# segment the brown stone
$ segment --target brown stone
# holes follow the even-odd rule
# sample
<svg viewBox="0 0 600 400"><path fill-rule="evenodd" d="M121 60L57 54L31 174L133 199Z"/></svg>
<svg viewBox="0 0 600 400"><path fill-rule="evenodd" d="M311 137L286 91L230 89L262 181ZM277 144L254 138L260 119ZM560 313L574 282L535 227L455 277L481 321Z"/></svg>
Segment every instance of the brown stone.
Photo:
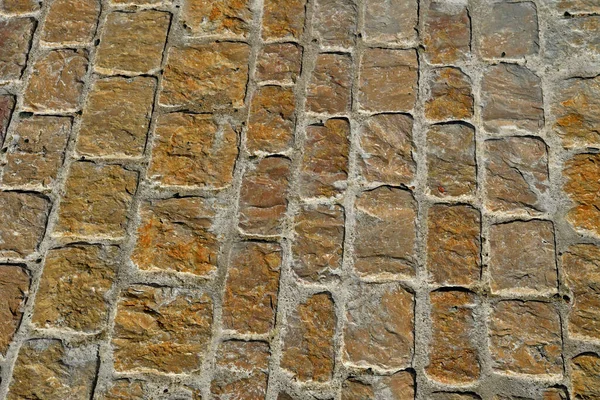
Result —
<svg viewBox="0 0 600 400"><path fill-rule="evenodd" d="M360 76L358 92L358 102L361 110L378 112L387 111L394 112L411 111L415 104L417 92L418 66L416 51L410 50L384 49L374 48L365 50L360 60Z"/></svg>
<svg viewBox="0 0 600 400"><path fill-rule="evenodd" d="M545 61L552 65L574 62L582 64L597 62L598 57L600 57L600 15L578 15L576 19L570 16L557 17L549 24L548 29L545 34ZM600 12L600 5L597 10Z"/></svg>
<svg viewBox="0 0 600 400"><path fill-rule="evenodd" d="M194 0L189 0L184 3L182 11L181 21L186 32L193 36L223 35L237 37L245 37L248 35L252 21L251 0L224 0L216 1Z"/></svg>
<svg viewBox="0 0 600 400"><path fill-rule="evenodd" d="M245 242L238 244L234 247L233 253L228 270L223 303L223 324L225 329L231 329L244 334L248 333L267 334L274 327L278 296L281 259L282 255L280 245L274 244Z"/></svg>
<svg viewBox="0 0 600 400"><path fill-rule="evenodd" d="M473 98L470 78L459 69L451 67L434 69L429 86L429 96L425 103L425 114L428 119L438 121L449 119L467 119L473 117Z"/></svg>
<svg viewBox="0 0 600 400"><path fill-rule="evenodd" d="M120 379L113 382L106 392L99 398L103 400L143 400L147 385L144 381L124 379Z"/></svg>
<svg viewBox="0 0 600 400"><path fill-rule="evenodd" d="M467 60L470 54L471 46L471 20L466 5L461 3L452 3L444 1L435 0L430 2L429 7L426 11L424 21L424 33L423 41L425 48L425 57L429 63L436 64L445 64L454 63Z"/></svg>
<svg viewBox="0 0 600 400"><path fill-rule="evenodd" d="M71 165L69 175L66 181L65 194L61 201L55 233L61 236L76 237L105 237L110 236L123 237L128 221L127 215L137 188L138 173L124 168L118 165L99 165L88 162L76 162Z"/></svg>
<svg viewBox="0 0 600 400"><path fill-rule="evenodd" d="M4 141L7 131L8 126L13 112L15 104L15 97L11 95L0 95L0 143L4 143Z"/></svg>
<svg viewBox="0 0 600 400"><path fill-rule="evenodd" d="M479 282L481 270L481 250L480 229L481 219L480 212L471 206L463 205L446 205L438 204L431 207L428 214L427 265L430 280L436 284L469 286Z"/></svg>
<svg viewBox="0 0 600 400"><path fill-rule="evenodd" d="M250 111L246 145L249 152L254 153L261 151L269 153L280 153L290 148L293 143L295 122L295 100L292 88L285 88L277 86L265 86L260 88L255 92Z"/></svg>
<svg viewBox="0 0 600 400"><path fill-rule="evenodd" d="M25 13L34 12L40 9L41 7L42 0L4 0L3 3L2 8L5 12L18 14L21 13Z"/></svg>
<svg viewBox="0 0 600 400"><path fill-rule="evenodd" d="M19 80L27 62L33 31L36 25L36 21L32 18L19 18L15 19L8 19L0 22L0 80Z"/></svg>
<svg viewBox="0 0 600 400"><path fill-rule="evenodd" d="M572 392L575 400L592 400L600 398L600 358L597 354L591 353L585 353L574 357L571 361L571 366Z"/></svg>
<svg viewBox="0 0 600 400"><path fill-rule="evenodd" d="M542 393L543 400L568 400L568 397L565 390L561 388L551 388L546 390Z"/></svg>
<svg viewBox="0 0 600 400"><path fill-rule="evenodd" d="M486 206L493 211L503 211L508 212L523 211L531 215L536 215L544 211L547 200L547 193L549 189L549 176L547 147L542 139L530 137L511 137L485 141L485 148L487 155L485 162L485 172Z"/></svg>
<svg viewBox="0 0 600 400"><path fill-rule="evenodd" d="M311 205L305 205L296 217L294 224L295 239L292 245L292 252L294 260L291 267L297 275L303 279L314 282L328 279L338 274L341 266L344 236L344 210L341 206Z"/></svg>
<svg viewBox="0 0 600 400"><path fill-rule="evenodd" d="M310 297L298 306L292 313L287 316L286 331L284 335L283 352L281 363L281 367L292 373L298 381L305 381L326 382L332 379L335 352L334 347L334 337L336 322L336 318L333 299L329 293L318 293Z"/></svg>
<svg viewBox="0 0 600 400"><path fill-rule="evenodd" d="M81 154L95 156L142 156L145 145L152 109L156 84L156 79L148 77L125 78L115 77L96 81L92 88L85 106L78 138L77 151Z"/></svg>
<svg viewBox="0 0 600 400"><path fill-rule="evenodd" d="M13 373L6 400L35 399L86 399L91 398L94 385L98 362L97 358L98 350L97 346L91 345L75 347L66 346L59 340L38 339L26 341L20 349Z"/></svg>
<svg viewBox="0 0 600 400"><path fill-rule="evenodd" d="M48 199L41 195L32 193L12 192L0 192L0 220L2 220L2 225L0 229L0 256L5 257L25 258L35 252L45 233L47 219L50 208L50 203Z"/></svg>
<svg viewBox="0 0 600 400"><path fill-rule="evenodd" d="M269 235L281 235L281 224L287 208L287 192L290 175L290 160L282 157L269 157L261 160L243 175L240 197L240 228L248 234Z"/></svg>
<svg viewBox="0 0 600 400"><path fill-rule="evenodd" d="M583 13L587 12L589 13L600 12L600 4L598 4L596 0L551 0L551 3L554 3L558 10L561 11L579 12Z"/></svg>
<svg viewBox="0 0 600 400"><path fill-rule="evenodd" d="M265 45L260 51L258 56L256 70L256 79L260 81L274 81L285 84L295 83L300 73L301 68L302 56L303 51L301 46L293 43L274 43Z"/></svg>
<svg viewBox="0 0 600 400"><path fill-rule="evenodd" d="M373 0L366 1L366 10L364 31L365 35L365 41L370 42L401 43L411 43L417 39L418 9L418 0L403 1Z"/></svg>
<svg viewBox="0 0 600 400"><path fill-rule="evenodd" d="M13 133L13 140L8 147L2 180L5 184L17 186L36 185L49 186L55 181L59 169L63 163L72 122L70 118L64 117L42 116L33 116L35 117L20 120Z"/></svg>
<svg viewBox="0 0 600 400"><path fill-rule="evenodd" d="M179 113L170 113L159 117L155 131L154 142L148 176L163 185L195 186L219 189L229 186L233 178L233 172L238 153L238 135L232 126L227 123L219 124L210 115Z"/></svg>
<svg viewBox="0 0 600 400"><path fill-rule="evenodd" d="M326 53L317 55L315 67L308 84L306 104L306 109L310 112L336 114L346 112L350 110L351 100L351 59L348 55Z"/></svg>
<svg viewBox="0 0 600 400"><path fill-rule="evenodd" d="M442 392L437 392L432 394L431 400L481 400L481 397L475 394L471 393L462 393Z"/></svg>
<svg viewBox="0 0 600 400"><path fill-rule="evenodd" d="M348 162L350 142L350 125L347 119L329 119L322 125L311 125L306 128L306 138L300 171L300 196L305 197L331 197L340 193L346 186L346 180L348 176Z"/></svg>
<svg viewBox="0 0 600 400"><path fill-rule="evenodd" d="M346 321L344 329L344 357L347 362L362 368L371 368L376 367L386 369L406 368L410 366L414 350L414 303L412 294L396 284L366 284L362 283L351 290L351 298L347 304Z"/></svg>
<svg viewBox="0 0 600 400"><path fill-rule="evenodd" d="M597 195L600 190L600 182L598 178L600 175L600 155L596 154L584 154L576 155L565 163L565 167L563 171L563 176L566 182L563 189L572 202L572 208L567 212L566 219L573 227L577 232L597 237L600 236L600 197Z"/></svg>
<svg viewBox="0 0 600 400"><path fill-rule="evenodd" d="M264 0L262 23L262 36L264 40L273 39L282 39L284 38L299 39L304 29L305 17L306 0L287 0L283 2L278 0Z"/></svg>
<svg viewBox="0 0 600 400"><path fill-rule="evenodd" d="M562 342L559 316L554 306L548 303L532 301L509 300L511 301L501 301L494 305L489 325L490 339L489 343L493 364L493 369L501 372L513 374L542 375L561 375L563 370L561 353L562 349Z"/></svg>
<svg viewBox="0 0 600 400"><path fill-rule="evenodd" d="M427 164L428 172L427 185L430 193L438 197L469 195L474 195L477 187L477 170L475 156L475 130L469 125L457 123L433 125L427 133Z"/></svg>
<svg viewBox="0 0 600 400"><path fill-rule="evenodd" d="M212 111L220 109L239 108L243 107L248 74L249 45L242 43L219 42L203 45L194 45L178 47L174 47L169 50L168 60L163 74L162 91L159 101L163 106L194 106L203 111Z"/></svg>
<svg viewBox="0 0 600 400"><path fill-rule="evenodd" d="M342 385L341 400L371 400L380 399L413 400L415 392L414 376L409 372L401 371L389 376L359 377L348 378Z"/></svg>
<svg viewBox="0 0 600 400"><path fill-rule="evenodd" d="M124 290L118 303L112 344L114 348L115 369L120 372L127 371L147 371L178 374L199 371L211 337L213 310L212 299L206 294L195 290L135 285Z"/></svg>
<svg viewBox="0 0 600 400"><path fill-rule="evenodd" d="M544 119L541 80L532 72L523 66L502 63L488 68L484 73L482 81L482 117L485 128L496 133L504 128L516 128L534 132L538 131L544 125Z"/></svg>
<svg viewBox="0 0 600 400"><path fill-rule="evenodd" d="M42 54L33 65L31 76L24 94L23 105L25 109L37 112L46 111L65 112L76 111L79 107L79 100L82 93L88 62L88 55L86 50L80 49L76 50L65 49L61 50L53 50Z"/></svg>
<svg viewBox="0 0 600 400"><path fill-rule="evenodd" d="M51 43L67 43L82 44L91 42L94 36L100 11L100 0L56 0L50 4L45 20L41 38L44 42Z"/></svg>
<svg viewBox="0 0 600 400"><path fill-rule="evenodd" d="M200 390L189 386L175 383L168 384L163 381L148 381L133 379L116 379L111 382L109 386L102 392L96 388L95 395L99 400L140 400L150 398L158 400L176 399L181 400L202 400Z"/></svg>
<svg viewBox="0 0 600 400"><path fill-rule="evenodd" d="M357 29L358 7L353 0L317 0L315 6L315 22L313 23L314 35L318 40L321 46L350 47L354 45Z"/></svg>
<svg viewBox="0 0 600 400"><path fill-rule="evenodd" d="M370 182L379 182L392 185L407 185L413 180L416 169L416 165L412 155L414 150L413 139L413 120L410 116L401 114L379 114L368 118L360 128L360 165L363 178Z"/></svg>
<svg viewBox="0 0 600 400"><path fill-rule="evenodd" d="M481 17L481 33L478 37L480 54L485 58L520 58L537 54L539 47L539 40L536 4L525 0L524 2L501 2L491 4Z"/></svg>
<svg viewBox="0 0 600 400"><path fill-rule="evenodd" d="M30 284L30 277L27 271L23 267L14 265L0 265L0 354L5 354L14 335L20 325L23 313L23 307L29 292Z"/></svg>
<svg viewBox="0 0 600 400"><path fill-rule="evenodd" d="M475 326L474 311L478 302L474 293L454 290L446 291L434 291L429 295L432 306L431 316L432 328L432 335L429 351L429 363L425 370L432 379L447 384L466 384L476 381L480 376L479 352L473 338Z"/></svg>
<svg viewBox="0 0 600 400"><path fill-rule="evenodd" d="M515 221L507 223L494 225L490 228L489 240L490 244L490 260L491 288L494 293L502 292L521 293L535 292L541 294L557 292L557 277L555 255L555 241L553 224L549 221L532 220L530 221Z"/></svg>
<svg viewBox="0 0 600 400"><path fill-rule="evenodd" d="M117 274L119 249L115 246L106 247L91 245L78 245L76 246L50 250L47 255L36 299L32 322L43 328L59 328L85 332L90 332L100 330L106 322L108 315L107 293L110 289Z"/></svg>
<svg viewBox="0 0 600 400"><path fill-rule="evenodd" d="M356 235L354 247L355 262L354 267L360 276L374 276L401 275L407 277L413 277L415 270L415 252L417 205L413 196L408 190L384 186L373 190L361 193L356 200Z"/></svg>

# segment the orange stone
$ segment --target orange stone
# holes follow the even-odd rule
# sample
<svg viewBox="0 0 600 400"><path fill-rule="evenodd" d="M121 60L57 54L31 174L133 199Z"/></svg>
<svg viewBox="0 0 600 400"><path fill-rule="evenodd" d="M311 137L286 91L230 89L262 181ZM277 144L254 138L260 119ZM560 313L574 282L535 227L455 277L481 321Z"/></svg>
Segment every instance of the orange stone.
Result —
<svg viewBox="0 0 600 400"><path fill-rule="evenodd" d="M429 7L425 11L423 39L425 50L425 57L429 63L436 64L448 64L467 60L470 54L471 40L471 20L466 5L460 2L452 3L442 0L434 0L429 3Z"/></svg>
<svg viewBox="0 0 600 400"><path fill-rule="evenodd" d="M600 237L600 198L597 193L600 191L600 182L597 177L600 176L600 154L582 154L576 155L565 163L565 167L563 171L563 175L565 182L563 189L572 202L572 206L567 214L566 219L573 227L579 233L596 237Z"/></svg>
<svg viewBox="0 0 600 400"><path fill-rule="evenodd" d="M436 121L451 119L467 119L473 117L473 98L470 78L459 69L451 67L446 67L434 70L430 83L430 92L429 97L425 103L425 114L428 119Z"/></svg>
<svg viewBox="0 0 600 400"><path fill-rule="evenodd" d="M44 42L51 43L71 43L82 44L91 42L95 33L101 6L100 0L55 0L50 5L45 20L41 38Z"/></svg>
<svg viewBox="0 0 600 400"><path fill-rule="evenodd" d="M350 110L351 100L351 59L348 55L342 54L325 53L317 56L315 67L308 84L306 103L306 109L312 112L334 114L344 113Z"/></svg>
<svg viewBox="0 0 600 400"><path fill-rule="evenodd" d="M284 88L276 86L265 86L260 88L255 92L250 111L249 121L247 133L247 147L249 152L254 153L260 152L275 153L279 153L287 150L291 147L293 143L295 123L296 119L295 114L295 100L293 92L291 88Z"/></svg>
<svg viewBox="0 0 600 400"><path fill-rule="evenodd" d="M288 0L284 1L274 0L264 0L262 23L262 36L264 40L289 38L292 39L299 39L304 29L305 17L306 0Z"/></svg>
<svg viewBox="0 0 600 400"><path fill-rule="evenodd" d="M584 353L573 358L570 363L571 371L571 376L574 399L579 400L592 400L600 398L600 357L594 353Z"/></svg>
<svg viewBox="0 0 600 400"><path fill-rule="evenodd" d="M234 37L245 37L248 35L252 21L251 0L221 0L217 1L195 0L188 0L183 4L181 19L182 24L187 33L193 36L223 35Z"/></svg>

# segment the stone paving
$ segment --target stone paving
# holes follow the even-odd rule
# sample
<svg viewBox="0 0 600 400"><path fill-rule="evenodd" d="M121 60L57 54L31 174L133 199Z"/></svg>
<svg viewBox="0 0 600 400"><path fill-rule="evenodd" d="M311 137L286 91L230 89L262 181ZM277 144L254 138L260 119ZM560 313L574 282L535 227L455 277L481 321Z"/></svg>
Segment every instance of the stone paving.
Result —
<svg viewBox="0 0 600 400"><path fill-rule="evenodd" d="M600 0L2 0L0 8L0 399L340 400L535 400L600 399Z"/></svg>

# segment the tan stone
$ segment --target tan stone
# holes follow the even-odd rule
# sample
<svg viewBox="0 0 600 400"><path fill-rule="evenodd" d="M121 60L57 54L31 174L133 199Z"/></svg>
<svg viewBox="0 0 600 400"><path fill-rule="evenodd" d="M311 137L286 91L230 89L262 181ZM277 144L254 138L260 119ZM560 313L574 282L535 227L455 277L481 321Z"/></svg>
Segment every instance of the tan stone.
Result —
<svg viewBox="0 0 600 400"><path fill-rule="evenodd" d="M148 175L151 179L163 185L195 186L219 189L229 186L233 178L233 172L238 153L238 135L232 126L227 123L220 125L210 115L179 113L171 113L159 117L155 131L154 144Z"/></svg>
<svg viewBox="0 0 600 400"><path fill-rule="evenodd" d="M120 372L127 371L149 371L161 373L187 373L199 371L211 337L213 310L212 300L208 295L198 291L172 288L135 285L124 290L118 303L112 344L114 349L115 369Z"/></svg>
<svg viewBox="0 0 600 400"><path fill-rule="evenodd" d="M293 43L274 43L265 45L260 51L258 56L256 70L256 79L260 81L276 81L279 83L295 83L300 73L303 51L301 46Z"/></svg>
<svg viewBox="0 0 600 400"><path fill-rule="evenodd" d="M216 269L219 244L215 235L211 230L214 212L209 201L199 197L186 197L144 202L141 208L141 224L138 229L138 237L132 257L132 261L142 270L157 271L172 271L188 273L200 276L210 276Z"/></svg>
<svg viewBox="0 0 600 400"><path fill-rule="evenodd" d="M118 77L99 80L93 86L83 111L83 115L77 143L77 151L81 154L93 156L142 156L145 145L152 109L156 84L156 79L148 77L138 77L130 79Z"/></svg>
<svg viewBox="0 0 600 400"><path fill-rule="evenodd" d="M71 167L65 186L65 194L61 201L54 233L61 236L76 237L104 237L109 236L120 237L124 235L128 220L127 216L137 187L138 173L124 168L118 165L99 165L88 162L74 162Z"/></svg>
<svg viewBox="0 0 600 400"><path fill-rule="evenodd" d="M600 397L600 358L597 354L591 353L584 353L573 358L570 363L571 368L572 392L575 400L593 400Z"/></svg>
<svg viewBox="0 0 600 400"><path fill-rule="evenodd" d="M425 103L425 114L428 119L438 121L449 119L467 119L473 117L473 98L470 78L459 69L451 67L447 67L434 70L429 85L429 96Z"/></svg>
<svg viewBox="0 0 600 400"><path fill-rule="evenodd" d="M546 390L545 390L542 395L543 396L543 400L568 400L568 396L565 390L561 388L551 388Z"/></svg>
<svg viewBox="0 0 600 400"><path fill-rule="evenodd" d="M600 182L597 177L600 176L600 155L596 154L578 154L565 163L565 167L563 171L563 175L565 182L563 189L572 202L572 208L567 212L566 219L573 227L577 232L597 237L600 236L600 198L597 193L600 191Z"/></svg>
<svg viewBox="0 0 600 400"><path fill-rule="evenodd" d="M322 125L311 125L306 128L306 138L300 171L300 197L332 197L339 193L345 188L348 175L348 162L350 142L350 125L347 119L329 119Z"/></svg>
<svg viewBox="0 0 600 400"><path fill-rule="evenodd" d="M415 255L417 205L411 193L407 190L383 186L373 190L361 193L357 198L355 206L356 210L356 236L354 246L355 261L354 266L360 276L374 276L401 275L409 278L414 276L416 262Z"/></svg>
<svg viewBox="0 0 600 400"><path fill-rule="evenodd" d="M387 0L367 0L366 5L365 24L364 29L365 37L365 41L370 42L403 43L415 41L417 37L418 11L418 1L414 0L391 2Z"/></svg>
<svg viewBox="0 0 600 400"><path fill-rule="evenodd" d="M379 182L394 185L408 184L413 180L416 169L416 165L412 155L414 149L413 142L413 120L410 116L401 114L379 114L368 118L360 129L360 165L363 178L370 182Z"/></svg>
<svg viewBox="0 0 600 400"><path fill-rule="evenodd" d="M30 286L30 277L27 271L23 267L14 265L0 265L0 354L5 354L13 337L20 325L23 313L23 309L24 303L28 295Z"/></svg>
<svg viewBox="0 0 600 400"><path fill-rule="evenodd" d="M292 88L284 88L277 86L265 86L260 88L255 92L250 111L247 134L247 140L246 144L249 152L254 153L261 151L269 153L280 153L290 148L293 144L295 121L295 100Z"/></svg>
<svg viewBox="0 0 600 400"><path fill-rule="evenodd" d="M146 381L134 379L116 379L111 382L109 386L105 390L101 392L96 388L95 395L99 400L141 400L149 398L160 400L202 400L200 390L189 386L175 383L168 384L163 381Z"/></svg>
<svg viewBox="0 0 600 400"><path fill-rule="evenodd" d="M360 284L351 290L351 297L347 303L346 322L344 329L344 343L343 352L345 360L350 363L365 368L376 367L386 369L406 368L410 366L414 350L414 303L412 294L396 284Z"/></svg>
<svg viewBox="0 0 600 400"><path fill-rule="evenodd" d="M6 12L11 13L17 13L15 14L34 12L40 9L41 7L42 0L4 0L2 5L2 9Z"/></svg>
<svg viewBox="0 0 600 400"><path fill-rule="evenodd" d="M317 56L315 67L308 84L306 104L306 109L310 112L336 114L346 112L350 110L351 100L351 59L348 55L340 54L325 53Z"/></svg>
<svg viewBox="0 0 600 400"><path fill-rule="evenodd" d="M436 204L429 209L428 218L427 266L431 281L437 284L470 286L479 281L481 270L481 250L480 229L481 219L480 212L471 206L463 205L448 205Z"/></svg>
<svg viewBox="0 0 600 400"><path fill-rule="evenodd" d="M84 399L91 398L94 385L98 362L97 357L98 347L93 345L74 347L65 346L60 340L37 339L26 341L20 349L13 373L6 399L11 400L34 399Z"/></svg>
<svg viewBox="0 0 600 400"><path fill-rule="evenodd" d="M344 211L342 207L338 206L314 205L316 206L307 205L302 207L294 222L295 239L292 245L293 262L292 269L300 278L310 281L320 281L329 279L338 274L341 266L344 236Z"/></svg>
<svg viewBox="0 0 600 400"><path fill-rule="evenodd" d="M252 21L251 0L223 0L217 1L195 0L189 0L184 3L182 11L181 21L186 32L193 36L221 35L237 37L245 37L248 35Z"/></svg>
<svg viewBox="0 0 600 400"><path fill-rule="evenodd" d="M34 116L34 117L20 120L13 133L13 139L8 149L2 180L5 184L18 186L35 185L50 186L56 179L58 172L64 161L65 151L72 123L71 119L66 117Z"/></svg>
<svg viewBox="0 0 600 400"><path fill-rule="evenodd" d="M431 400L481 400L481 397L475 394L471 393L461 393L441 392L437 392L432 395Z"/></svg>
<svg viewBox="0 0 600 400"><path fill-rule="evenodd" d="M4 143L4 141L7 131L8 126L13 112L15 104L15 97L11 95L0 95L0 143Z"/></svg>
<svg viewBox="0 0 600 400"><path fill-rule="evenodd" d="M369 400L382 399L413 400L415 392L414 376L409 372L401 371L389 376L359 377L349 378L343 382L341 397L342 400Z"/></svg>
<svg viewBox="0 0 600 400"><path fill-rule="evenodd" d="M317 0L315 6L314 16L315 20L313 24L314 35L322 46L349 47L354 46L357 29L358 7L354 0Z"/></svg>
<svg viewBox="0 0 600 400"><path fill-rule="evenodd" d="M270 355L270 351L268 343L260 341L227 340L221 343L217 352L216 362L217 368L222 368L234 371L246 371L261 370L266 372L268 369L268 364Z"/></svg>
<svg viewBox="0 0 600 400"><path fill-rule="evenodd" d="M551 0L551 3L555 4L555 5L559 11L582 12L590 12L588 13L600 12L600 4L598 4L596 0Z"/></svg>
<svg viewBox="0 0 600 400"><path fill-rule="evenodd" d="M332 379L335 352L333 339L336 323L336 318L333 299L329 293L318 293L310 297L296 308L287 318L283 347L283 354L281 360L281 367L292 373L298 381L305 381L326 382Z"/></svg>
<svg viewBox="0 0 600 400"><path fill-rule="evenodd" d="M163 3L169 4L174 0L109 0L110 3L117 5L126 5L124 4L131 5L151 5Z"/></svg>
<svg viewBox="0 0 600 400"><path fill-rule="evenodd" d="M559 316L554 306L549 303L534 301L527 301L511 300L509 301L501 301L494 305L489 325L490 339L489 343L493 364L493 369L502 372L512 374L543 375L561 375L563 370L561 353L562 349L562 341Z"/></svg>
<svg viewBox="0 0 600 400"><path fill-rule="evenodd" d="M245 242L236 245L233 250L225 286L225 293L223 303L223 324L225 329L232 329L240 333L248 333L267 334L274 327L278 298L280 269L282 256L280 245L274 244Z"/></svg>
<svg viewBox="0 0 600 400"><path fill-rule="evenodd" d="M142 400L146 391L146 386L144 381L122 379L114 381L107 391L99 398L103 400Z"/></svg>
<svg viewBox="0 0 600 400"><path fill-rule="evenodd" d="M423 41L425 48L425 57L429 63L436 64L448 64L467 60L470 55L471 45L471 20L466 5L461 3L451 4L445 1L434 0L430 2L429 7L425 13L424 24Z"/></svg>
<svg viewBox="0 0 600 400"><path fill-rule="evenodd" d="M50 5L45 20L41 38L44 42L51 43L72 43L81 44L91 42L94 36L100 11L100 0L55 0Z"/></svg>
<svg viewBox="0 0 600 400"><path fill-rule="evenodd" d="M249 45L242 43L218 42L204 45L195 45L176 47L172 47L169 51L167 62L163 75L162 90L159 101L163 106L193 106L204 111L211 111L227 108L243 108L248 74Z"/></svg>
<svg viewBox="0 0 600 400"><path fill-rule="evenodd" d="M32 193L10 192L0 192L0 220L2 220L2 225L0 229L0 256L5 257L25 258L36 251L45 233L47 219L50 208L50 203L48 199L41 195Z"/></svg>
<svg viewBox="0 0 600 400"><path fill-rule="evenodd" d="M36 21L32 18L19 18L15 19L8 19L0 22L0 80L15 80L20 79L28 59L28 55L33 31L36 25Z"/></svg>
<svg viewBox="0 0 600 400"><path fill-rule="evenodd" d="M386 111L392 112L411 111L415 104L417 92L418 66L416 52L412 50L382 49L374 48L365 50L360 61L360 75L358 91L358 101L361 110L379 112Z"/></svg>
<svg viewBox="0 0 600 400"><path fill-rule="evenodd" d="M243 177L240 198L240 227L245 233L264 235L281 235L281 224L287 208L287 193L290 175L290 160L282 157L269 157L259 161L252 169L247 170Z"/></svg>
<svg viewBox="0 0 600 400"><path fill-rule="evenodd" d="M304 30L306 0L287 0L283 2L278 0L264 0L262 23L262 35L263 39L279 39L286 38L299 39Z"/></svg>

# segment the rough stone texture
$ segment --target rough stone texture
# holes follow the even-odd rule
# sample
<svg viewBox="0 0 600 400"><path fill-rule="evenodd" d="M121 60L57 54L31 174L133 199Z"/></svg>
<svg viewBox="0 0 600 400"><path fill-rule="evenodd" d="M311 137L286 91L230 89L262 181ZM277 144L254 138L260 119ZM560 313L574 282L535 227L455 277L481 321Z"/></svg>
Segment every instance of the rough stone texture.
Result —
<svg viewBox="0 0 600 400"><path fill-rule="evenodd" d="M573 227L577 231L584 234L589 234L596 237L600 236L600 198L597 194L600 189L600 182L597 177L600 176L600 155L596 154L578 154L566 162L563 172L565 183L563 189L572 202L572 208L569 209L566 215L566 219Z"/></svg>
<svg viewBox="0 0 600 400"><path fill-rule="evenodd" d="M0 192L0 205L2 224L0 228L0 256L5 257L20 258L24 258L30 255L36 251L45 233L47 219L50 207L50 201L44 196L32 193L14 192Z"/></svg>
<svg viewBox="0 0 600 400"><path fill-rule="evenodd" d="M71 43L76 44L89 43L92 39L96 30L97 22L100 12L100 0L55 0L50 4L48 12L46 16L41 38L44 42L51 43Z"/></svg>
<svg viewBox="0 0 600 400"><path fill-rule="evenodd" d="M8 95L0 95L0 142L4 143L4 141L9 123L14 109L15 104L15 100L14 96Z"/></svg>
<svg viewBox="0 0 600 400"><path fill-rule="evenodd" d="M266 45L262 48L258 56L256 70L256 79L263 81L275 81L279 83L295 83L300 73L301 67L302 49L299 45L292 43L276 43Z"/></svg>
<svg viewBox="0 0 600 400"><path fill-rule="evenodd" d="M361 193L356 199L356 237L354 247L355 260L354 267L360 276L376 276L401 275L409 277L414 275L416 262L415 255L417 206L412 193L406 190L384 186L373 190Z"/></svg>
<svg viewBox="0 0 600 400"><path fill-rule="evenodd" d="M425 114L428 119L438 121L449 119L467 119L473 116L473 98L470 78L458 68L445 67L433 71L429 88L430 92L425 104Z"/></svg>
<svg viewBox="0 0 600 400"><path fill-rule="evenodd" d="M591 353L586 353L577 356L572 359L570 363L571 370L574 399L579 400L591 400L600 397L600 358L597 354Z"/></svg>
<svg viewBox="0 0 600 400"><path fill-rule="evenodd" d="M389 376L359 377L353 377L346 380L342 385L341 400L373 400L382 398L391 398L399 400L411 400L414 398L415 386L413 373L401 371Z"/></svg>
<svg viewBox="0 0 600 400"><path fill-rule="evenodd" d="M425 47L425 56L428 62L435 64L444 64L462 61L466 61L470 55L471 45L471 20L466 5L460 2L452 3L436 0L432 0L425 15L423 38L423 42Z"/></svg>
<svg viewBox="0 0 600 400"><path fill-rule="evenodd" d="M594 0L551 0L551 3L555 4L556 8L560 11L581 12L590 12L588 13L600 12L600 5Z"/></svg>
<svg viewBox="0 0 600 400"><path fill-rule="evenodd" d="M5 12L12 13L17 13L15 14L33 12L39 10L41 7L42 0L4 0L2 8Z"/></svg>
<svg viewBox="0 0 600 400"><path fill-rule="evenodd" d="M250 24L252 21L251 0L221 0L216 2L212 1L198 0L189 0L184 3L181 22L187 34L194 36L199 36L222 35L236 37L246 37L250 28Z"/></svg>
<svg viewBox="0 0 600 400"><path fill-rule="evenodd" d="M342 47L350 47L354 45L357 30L358 8L354 0L316 0L315 11L314 35L318 40L321 46Z"/></svg>
<svg viewBox="0 0 600 400"><path fill-rule="evenodd" d="M305 14L306 0L288 0L284 2L276 0L264 0L264 5L262 23L262 35L263 39L281 39L285 38L294 39L299 39L303 31L305 22Z"/></svg>
<svg viewBox="0 0 600 400"><path fill-rule="evenodd" d="M469 393L461 393L441 392L437 392L433 394L432 400L481 400L481 397L475 394Z"/></svg>
<svg viewBox="0 0 600 400"><path fill-rule="evenodd" d="M309 82L306 103L307 110L318 113L327 113L331 114L344 113L350 109L351 97L351 60L349 56L341 54L324 53L317 56L315 67Z"/></svg>
<svg viewBox="0 0 600 400"><path fill-rule="evenodd" d="M160 381L156 382L152 382L140 380L128 379L117 379L112 381L109 387L103 393L96 389L95 393L102 393L99 397L102 400L138 400L148 398L153 398L161 400L179 399L192 400L201 400L201 394L199 389L185 385L161 383Z"/></svg>
<svg viewBox="0 0 600 400"><path fill-rule="evenodd" d="M12 265L0 265L0 343L0 354L5 355L11 341L21 322L24 304L30 289L30 277L28 273L22 266Z"/></svg>
<svg viewBox="0 0 600 400"><path fill-rule="evenodd" d="M576 18L573 18L569 15L561 18L557 18L553 21L546 34L546 57L549 62L572 62L583 63L594 62L600 55L600 15L581 15Z"/></svg>
<svg viewBox="0 0 600 400"><path fill-rule="evenodd" d="M0 79L4 80L19 79L27 62L31 38L36 24L34 18L22 18L18 19L12 19L0 21Z"/></svg>
<svg viewBox="0 0 600 400"><path fill-rule="evenodd" d="M414 41L417 37L418 9L418 0L413 0L392 2L385 0L367 0L366 4L364 34L366 42L406 43Z"/></svg>

